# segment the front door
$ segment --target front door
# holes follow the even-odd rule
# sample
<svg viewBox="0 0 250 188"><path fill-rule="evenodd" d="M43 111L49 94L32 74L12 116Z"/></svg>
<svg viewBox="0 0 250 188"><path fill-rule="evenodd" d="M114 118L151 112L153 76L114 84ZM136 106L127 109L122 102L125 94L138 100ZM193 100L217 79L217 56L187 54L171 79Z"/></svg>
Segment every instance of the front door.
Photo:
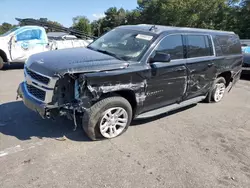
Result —
<svg viewBox="0 0 250 188"><path fill-rule="evenodd" d="M10 51L11 61L23 61L25 59L28 48L26 46L24 42L18 41L17 42L16 37L15 35L11 38L10 43Z"/></svg>
<svg viewBox="0 0 250 188"><path fill-rule="evenodd" d="M154 57L154 52L159 51L168 54L172 57L170 62L156 62L152 64L151 63L150 76L147 81L147 95L146 99L144 103L144 112L178 102L180 102L186 90L187 82L187 78L186 61L184 58L183 42L182 35L179 34L171 35L165 37L158 45L152 55Z"/></svg>

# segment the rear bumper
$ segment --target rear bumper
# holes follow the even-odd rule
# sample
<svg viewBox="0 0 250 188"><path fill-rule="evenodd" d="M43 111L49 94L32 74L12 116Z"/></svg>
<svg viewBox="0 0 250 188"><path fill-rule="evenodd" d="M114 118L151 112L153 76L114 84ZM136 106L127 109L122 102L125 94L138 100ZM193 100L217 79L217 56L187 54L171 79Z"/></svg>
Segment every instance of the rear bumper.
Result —
<svg viewBox="0 0 250 188"><path fill-rule="evenodd" d="M23 99L23 103L30 109L38 113L44 118L46 116L46 112L47 108L46 109L46 104L39 101L35 99L31 96L30 95L27 91L27 89L24 82L22 82L19 86L17 92L19 96Z"/></svg>

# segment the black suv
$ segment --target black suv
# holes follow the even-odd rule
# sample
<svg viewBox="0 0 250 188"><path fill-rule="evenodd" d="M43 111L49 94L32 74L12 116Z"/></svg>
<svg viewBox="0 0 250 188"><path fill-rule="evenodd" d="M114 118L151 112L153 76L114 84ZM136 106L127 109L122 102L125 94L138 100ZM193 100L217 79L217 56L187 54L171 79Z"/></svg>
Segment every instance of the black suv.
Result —
<svg viewBox="0 0 250 188"><path fill-rule="evenodd" d="M23 98L24 104L31 109L39 113L42 117L47 118L66 115L77 123L76 119L81 118L83 129L92 140L96 140L117 137L126 131L130 124L132 119L139 118L146 118L154 116L204 100L208 102L219 102L223 98L226 88L236 82L241 74L242 60L241 44L239 38L235 33L231 32L186 28L171 27L152 25L133 25L131 26L120 26L108 32L93 42L86 48L67 49L36 54L31 56L25 63L25 81L18 87L18 95Z"/></svg>

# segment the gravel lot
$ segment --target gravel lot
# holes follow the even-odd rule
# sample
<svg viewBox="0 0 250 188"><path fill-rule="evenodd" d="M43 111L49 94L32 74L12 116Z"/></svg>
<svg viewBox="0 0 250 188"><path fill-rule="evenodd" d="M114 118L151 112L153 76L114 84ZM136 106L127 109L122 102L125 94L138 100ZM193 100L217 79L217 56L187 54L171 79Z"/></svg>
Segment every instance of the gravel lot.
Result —
<svg viewBox="0 0 250 188"><path fill-rule="evenodd" d="M15 101L17 85L23 80L23 71L20 67L0 72L0 183L0 187L7 188L25 187L29 188L40 187L89 187L135 188L144 187L191 187L250 187L250 90L250 80L240 80L231 92L225 96L224 100L218 104L208 104L202 103L170 114L147 120L133 122L133 124L124 135L112 140L97 142L90 141L82 131L80 127L74 132L72 122L64 119L59 119L54 121L41 119L37 114L27 109L20 100Z"/></svg>

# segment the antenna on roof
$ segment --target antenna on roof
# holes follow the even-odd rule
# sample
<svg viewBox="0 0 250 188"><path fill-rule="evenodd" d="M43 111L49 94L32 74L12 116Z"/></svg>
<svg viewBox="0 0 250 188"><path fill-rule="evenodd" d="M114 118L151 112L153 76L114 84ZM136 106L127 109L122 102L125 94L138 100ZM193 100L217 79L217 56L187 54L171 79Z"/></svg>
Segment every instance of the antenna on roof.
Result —
<svg viewBox="0 0 250 188"><path fill-rule="evenodd" d="M151 31L156 30L158 28L154 25L148 30Z"/></svg>

